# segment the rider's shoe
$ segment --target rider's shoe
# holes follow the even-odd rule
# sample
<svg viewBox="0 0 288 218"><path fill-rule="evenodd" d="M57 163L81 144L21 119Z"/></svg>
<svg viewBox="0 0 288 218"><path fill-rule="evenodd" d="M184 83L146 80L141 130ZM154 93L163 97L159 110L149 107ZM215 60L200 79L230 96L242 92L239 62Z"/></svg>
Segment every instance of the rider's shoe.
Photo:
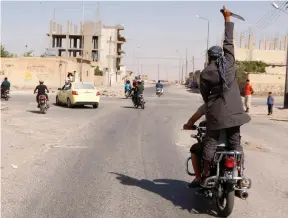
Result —
<svg viewBox="0 0 288 218"><path fill-rule="evenodd" d="M195 179L187 186L190 188L196 188L200 187L201 179Z"/></svg>

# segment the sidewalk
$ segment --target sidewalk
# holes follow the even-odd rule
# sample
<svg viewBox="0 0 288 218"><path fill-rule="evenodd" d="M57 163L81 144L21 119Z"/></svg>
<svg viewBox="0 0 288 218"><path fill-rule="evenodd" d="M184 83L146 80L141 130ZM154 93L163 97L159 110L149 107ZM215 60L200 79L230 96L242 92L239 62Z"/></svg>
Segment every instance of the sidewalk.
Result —
<svg viewBox="0 0 288 218"><path fill-rule="evenodd" d="M252 106L252 107L249 114L250 115L253 117L254 116L261 116L266 117L271 119L275 119L279 120L288 121L288 109L284 109L275 107L273 109L273 114L268 116L268 111L267 106Z"/></svg>

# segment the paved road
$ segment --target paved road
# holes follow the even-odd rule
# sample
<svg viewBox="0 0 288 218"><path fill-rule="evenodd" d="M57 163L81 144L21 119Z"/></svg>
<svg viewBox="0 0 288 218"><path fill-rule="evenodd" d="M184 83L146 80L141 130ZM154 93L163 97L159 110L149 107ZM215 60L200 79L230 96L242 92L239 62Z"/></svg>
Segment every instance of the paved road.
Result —
<svg viewBox="0 0 288 218"><path fill-rule="evenodd" d="M163 218L208 217L213 216L213 206L205 199L186 187L191 178L185 175L184 163L189 147L193 142L189 136L189 132L181 131L182 125L201 103L200 96L186 92L178 88L168 87L161 98L154 97L154 89L147 89L145 95L147 104L145 109L134 109L130 99L112 98L102 98L99 109L85 108L68 109L63 107L52 106L46 115L38 114L35 104L35 97L27 95L15 96L10 101L5 103L1 118L2 126L2 217L9 218L83 218L137 218ZM257 144L250 143L246 148L247 159L246 163L247 174L252 176L254 184L249 201L236 200L233 217L288 217L288 175L284 172L288 165L287 134L288 124L279 122L272 125L277 131L276 140L270 131L270 148ZM261 133L260 128L269 136L267 129L271 123L255 118L255 124L249 124L243 131L246 137Z"/></svg>

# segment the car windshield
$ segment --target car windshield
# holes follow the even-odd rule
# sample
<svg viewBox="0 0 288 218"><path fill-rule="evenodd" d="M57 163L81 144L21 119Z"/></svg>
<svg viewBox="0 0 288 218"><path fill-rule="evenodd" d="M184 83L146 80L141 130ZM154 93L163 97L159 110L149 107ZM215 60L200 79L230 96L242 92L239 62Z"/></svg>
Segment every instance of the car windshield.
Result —
<svg viewBox="0 0 288 218"><path fill-rule="evenodd" d="M75 83L74 85L74 89L95 89L95 88L92 84L88 83Z"/></svg>

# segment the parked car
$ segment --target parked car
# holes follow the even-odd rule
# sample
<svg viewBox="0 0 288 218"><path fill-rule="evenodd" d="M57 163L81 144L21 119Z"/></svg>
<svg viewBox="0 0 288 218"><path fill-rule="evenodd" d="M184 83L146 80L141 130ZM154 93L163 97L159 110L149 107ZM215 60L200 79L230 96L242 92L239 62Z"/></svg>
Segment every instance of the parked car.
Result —
<svg viewBox="0 0 288 218"><path fill-rule="evenodd" d="M94 109L95 108L98 108L100 100L100 93L92 83L84 82L73 82L68 86L64 85L62 88L58 88L58 92L56 96L56 104L59 105L63 104L70 108L76 105L92 105Z"/></svg>

